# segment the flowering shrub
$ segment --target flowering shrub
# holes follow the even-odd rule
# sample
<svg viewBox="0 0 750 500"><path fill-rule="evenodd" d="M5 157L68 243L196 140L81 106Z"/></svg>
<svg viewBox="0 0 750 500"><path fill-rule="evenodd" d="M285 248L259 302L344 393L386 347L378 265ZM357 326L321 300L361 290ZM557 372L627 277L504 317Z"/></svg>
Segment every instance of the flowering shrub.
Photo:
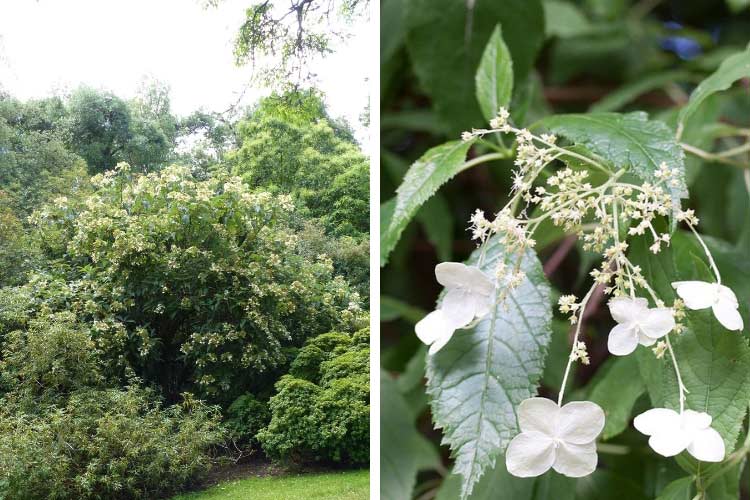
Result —
<svg viewBox="0 0 750 500"><path fill-rule="evenodd" d="M331 260L323 254L307 260L298 251L299 239L285 224L294 206L289 196L252 191L236 177L216 177L197 181L187 168L175 166L147 175L133 175L126 164L92 179L97 191L80 201L61 198L32 216L39 242L50 264L46 271L35 276L23 292L32 295L31 317L43 309L70 310L90 326L96 347L101 350L108 375L124 376L131 371L161 386L169 398L190 389L228 403L245 392L261 375L286 364L285 347L302 344L306 338L336 328L360 324L363 316L358 297L341 278L333 276Z"/></svg>
<svg viewBox="0 0 750 500"><path fill-rule="evenodd" d="M725 163L745 170L733 172L746 226L750 185L746 118L725 117L721 126L707 108L738 80L749 77L750 48L728 57L685 98L679 111L612 113L641 93L640 80L600 103L603 109L580 113L553 113L540 85L550 68L540 63L540 75L528 73L544 40L544 20L553 29L546 36L565 38L571 15L584 25L590 22L573 2L542 2L458 2L415 0L402 14L402 37L419 83L432 100L431 117L442 122L431 133L449 132L454 139L425 150L397 180L394 198L381 204L381 260L384 289L404 297L442 284L436 305L427 313L391 297L384 298L384 317L413 323L412 331L384 337L383 364L401 375L395 380L385 374L392 409L405 415L382 417L382 497L411 499L420 470L434 475L421 483L419 496L462 499L509 498L608 498L620 490L625 498L739 498L739 479L750 444L739 442L750 403L750 347L743 333L750 297L746 271L747 241L734 235L732 244L711 238L697 216L722 196L696 204L690 190L701 192L694 180L702 165L714 172ZM424 245L408 246L418 235L409 228L417 220L438 258L433 279L413 281L425 262ZM449 475L422 433L432 427L440 431L440 443L450 447L452 461ZM408 91L392 103L388 124L398 129L410 104ZM462 263L451 257L470 238L476 246ZM403 130L391 144L394 153L416 138ZM450 224L454 213L466 222L457 244ZM499 201L490 196L495 179L502 187ZM467 170L461 181L440 189L454 177ZM560 57L550 40L552 65ZM719 137L707 130L727 126ZM421 416L428 404L430 425ZM399 162L383 154L384 164Z"/></svg>

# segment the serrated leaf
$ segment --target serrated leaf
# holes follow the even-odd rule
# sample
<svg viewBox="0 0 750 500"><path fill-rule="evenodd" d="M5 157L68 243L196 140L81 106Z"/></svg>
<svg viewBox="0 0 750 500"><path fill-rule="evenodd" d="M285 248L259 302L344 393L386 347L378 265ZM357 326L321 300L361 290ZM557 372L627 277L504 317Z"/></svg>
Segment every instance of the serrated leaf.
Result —
<svg viewBox="0 0 750 500"><path fill-rule="evenodd" d="M484 124L476 98L474 77L485 46L497 24L503 25L503 37L513 60L516 87L525 79L544 40L544 17L540 0L477 0L470 2L451 0L411 0L407 6L407 46L415 72L422 86L432 99L435 109L451 134L456 135L461 132Z"/></svg>
<svg viewBox="0 0 750 500"><path fill-rule="evenodd" d="M389 255L398 241L404 229L420 208L443 184L462 171L467 153L472 143L465 141L451 141L429 150L410 167L397 191L397 195L391 213L386 210L384 215L391 215L384 225L383 216L383 206L381 206L381 250L380 254L382 267L386 263Z"/></svg>
<svg viewBox="0 0 750 500"><path fill-rule="evenodd" d="M601 434L601 439L607 440L621 433L627 428L633 408L638 398L645 393L646 388L642 380L637 376L639 372L638 363L635 357L631 356L610 358L600 370L605 370L603 376L596 381L587 399L598 404L604 409L606 418L604 428Z"/></svg>
<svg viewBox="0 0 750 500"><path fill-rule="evenodd" d="M685 386L690 391L686 398L686 408L709 413L713 418L712 426L720 433L725 442L727 453L734 449L737 438L750 398L750 350L746 337L722 328L710 310L687 311L686 332L671 339ZM635 241L632 246L631 260L642 267L644 276L665 303L671 304L675 297L671 285L673 281L696 280L711 280L711 275L702 260L703 256L683 233L676 233L669 248L654 256L647 249L648 243L642 238ZM678 388L675 375L669 358L658 360L646 349L639 349L638 359L642 374L654 406L679 409ZM739 296L740 301L747 300Z"/></svg>
<svg viewBox="0 0 750 500"><path fill-rule="evenodd" d="M653 183L657 180L655 175L661 163L665 163L679 172L676 185L669 187L676 210L680 208L680 199L688 196L685 180L684 153L669 127L662 122L648 119L646 112L634 112L629 114L609 113L598 113L555 115L539 120L538 124L576 143L584 145L594 153L618 166L629 166L633 173L644 181Z"/></svg>
<svg viewBox="0 0 750 500"><path fill-rule="evenodd" d="M704 100L713 94L727 89L736 81L746 77L750 77L750 46L745 50L735 54L725 59L716 71L700 83L691 94L690 98L687 105L681 109L678 120L680 129L690 117L700 106Z"/></svg>
<svg viewBox="0 0 750 500"><path fill-rule="evenodd" d="M693 481L692 477L684 477L670 482L659 494L656 500L691 500L692 496L691 495Z"/></svg>
<svg viewBox="0 0 750 500"><path fill-rule="evenodd" d="M520 402L534 395L543 369L543 363L550 337L551 321L551 291L536 255L529 251L523 257L519 267L526 273L526 279L503 303L498 305L473 328L457 331L449 343L438 353L427 359L427 391L431 398L432 413L436 426L444 430L444 443L450 445L455 462L454 472L462 476L461 498L467 498L485 470L495 466L496 459L505 449L509 441L517 432L515 409ZM480 268L489 276L493 276L497 263L510 258L496 237L491 240ZM481 250L476 250L469 259L469 264L477 264Z"/></svg>
<svg viewBox="0 0 750 500"><path fill-rule="evenodd" d="M499 24L493 32L484 50L476 75L476 97L484 117L487 122L496 117L500 108L507 107L512 95L513 83L513 67L510 53L502 37L502 30Z"/></svg>
<svg viewBox="0 0 750 500"><path fill-rule="evenodd" d="M381 414L380 418L381 440L381 473L380 490L381 498L395 500L410 500L416 481L416 475L419 470L439 464L439 458L434 448L416 429L411 412L398 389L396 382L386 373L381 370Z"/></svg>

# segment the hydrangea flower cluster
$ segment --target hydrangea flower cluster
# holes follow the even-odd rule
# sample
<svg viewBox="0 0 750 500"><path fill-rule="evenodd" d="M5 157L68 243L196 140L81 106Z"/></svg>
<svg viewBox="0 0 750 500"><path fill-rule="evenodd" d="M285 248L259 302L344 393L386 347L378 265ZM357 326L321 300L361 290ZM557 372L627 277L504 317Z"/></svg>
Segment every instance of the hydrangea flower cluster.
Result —
<svg viewBox="0 0 750 500"><path fill-rule="evenodd" d="M725 458L724 442L716 430L711 428L712 416L685 408L686 391L669 335L681 333L685 307L692 310L711 308L718 322L730 331L744 329L735 294L721 282L721 276L711 254L695 227L699 221L692 210L674 210L669 190L679 184L678 170L663 163L655 174L655 182L636 184L622 180L627 169L618 169L577 149L558 146L555 135L536 135L510 125L508 110L502 109L490 123L491 128L464 132L462 140L471 141L488 134L502 133L516 136L516 156L511 199L491 218L478 209L469 220L472 237L481 246L480 263L490 237L496 237L512 257L498 264L492 277L485 275L479 268L456 263L438 264L435 277L447 289L440 306L416 325L416 333L433 355L446 345L456 330L470 326L502 301L526 279L520 267L522 253L535 246L534 233L545 220L580 238L585 249L602 254L602 264L591 272L594 283L581 300L571 294L559 298L559 309L575 327L572 345L557 402L542 398L527 398L518 408L519 433L510 443L506 452L506 467L511 474L522 477L537 476L552 468L562 474L577 478L594 472L597 462L595 441L604 426L604 413L598 405L584 401L563 404L565 389L573 362L590 363L585 343L580 340L582 317L596 289L612 297L607 305L616 324L608 336L608 349L615 356L631 355L639 345L651 347L658 359L669 353L679 386L679 412L662 407L649 410L635 418L635 428L649 437L649 444L657 453L669 457L686 450L700 461L720 461ZM658 231L654 220L672 214L692 231L705 252L715 277L715 282L683 281L672 284L679 298L668 308L627 255L627 237L648 237L650 251L656 254L671 243L670 234ZM595 185L589 178L589 169L605 172L607 179ZM555 160L563 160L568 166L541 175Z"/></svg>

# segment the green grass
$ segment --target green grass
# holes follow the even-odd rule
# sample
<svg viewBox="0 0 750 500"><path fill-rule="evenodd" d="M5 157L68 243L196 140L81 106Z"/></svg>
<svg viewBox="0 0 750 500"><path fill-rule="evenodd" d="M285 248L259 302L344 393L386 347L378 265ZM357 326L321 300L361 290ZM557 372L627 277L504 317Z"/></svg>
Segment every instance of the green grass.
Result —
<svg viewBox="0 0 750 500"><path fill-rule="evenodd" d="M369 496L369 471L365 470L277 476L259 477L228 481L217 485L204 491L177 496L171 500L367 500Z"/></svg>

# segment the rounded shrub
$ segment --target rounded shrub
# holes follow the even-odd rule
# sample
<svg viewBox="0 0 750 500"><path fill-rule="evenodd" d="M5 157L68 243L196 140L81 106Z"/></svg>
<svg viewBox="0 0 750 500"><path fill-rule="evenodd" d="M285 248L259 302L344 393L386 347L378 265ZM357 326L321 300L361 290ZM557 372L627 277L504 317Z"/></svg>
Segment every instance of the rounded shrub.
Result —
<svg viewBox="0 0 750 500"><path fill-rule="evenodd" d="M357 466L367 464L369 455L369 352L369 330L365 329L352 335L335 332L324 334L309 340L300 350L289 375L284 376L276 385L277 393L270 400L271 420L267 427L258 433L257 437L267 455L277 460L288 461L318 461Z"/></svg>

